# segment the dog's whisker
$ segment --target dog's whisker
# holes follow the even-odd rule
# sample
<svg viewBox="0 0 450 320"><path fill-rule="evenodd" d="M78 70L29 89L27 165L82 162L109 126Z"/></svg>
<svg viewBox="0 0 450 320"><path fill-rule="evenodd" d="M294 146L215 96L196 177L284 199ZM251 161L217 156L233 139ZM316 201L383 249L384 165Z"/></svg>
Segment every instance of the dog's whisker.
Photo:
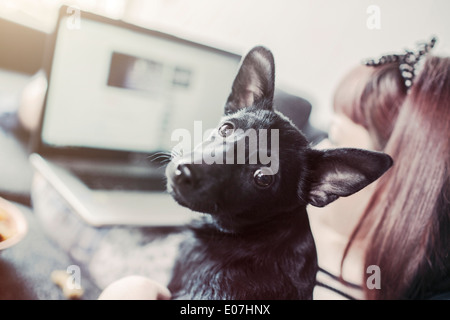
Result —
<svg viewBox="0 0 450 320"><path fill-rule="evenodd" d="M148 156L147 155L147 159L151 159L150 158L166 153L164 152L157 152L155 153Z"/></svg>
<svg viewBox="0 0 450 320"><path fill-rule="evenodd" d="M157 168L158 170L163 168L167 166L167 164L171 161L167 161L163 163L161 163L161 165Z"/></svg>
<svg viewBox="0 0 450 320"><path fill-rule="evenodd" d="M147 157L150 158L154 156L165 155L170 155L170 152L164 151L159 151L161 152L157 152Z"/></svg>
<svg viewBox="0 0 450 320"><path fill-rule="evenodd" d="M171 154L167 152L158 152L146 158L153 162L158 160L163 159L162 161L166 160L166 159L170 160L171 158Z"/></svg>
<svg viewBox="0 0 450 320"><path fill-rule="evenodd" d="M182 157L183 155L183 154L182 150L180 150L172 149L171 154L172 159L179 158L177 157Z"/></svg>
<svg viewBox="0 0 450 320"><path fill-rule="evenodd" d="M162 162L162 161L166 161L171 159L167 157L169 156L160 156L158 157L157 157L151 160L152 161L156 161L158 160Z"/></svg>

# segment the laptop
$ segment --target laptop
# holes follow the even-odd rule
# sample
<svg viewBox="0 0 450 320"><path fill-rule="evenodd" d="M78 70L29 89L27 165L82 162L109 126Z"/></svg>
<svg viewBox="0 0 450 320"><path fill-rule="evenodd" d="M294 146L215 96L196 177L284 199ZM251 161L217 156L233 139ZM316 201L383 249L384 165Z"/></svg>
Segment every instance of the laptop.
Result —
<svg viewBox="0 0 450 320"><path fill-rule="evenodd" d="M215 127L222 114L223 105L227 97L241 58L237 54L167 34L143 28L121 21L82 11L74 12L74 8L65 6L61 8L55 31L49 42L46 67L48 85L39 130L33 138L33 152L29 158L33 166L60 194L83 220L94 226L111 225L172 226L182 225L190 221L195 214L177 204L165 190L164 163L168 158L162 155L169 152L178 143L171 133L178 129L194 132L194 121L201 121L203 130Z"/></svg>

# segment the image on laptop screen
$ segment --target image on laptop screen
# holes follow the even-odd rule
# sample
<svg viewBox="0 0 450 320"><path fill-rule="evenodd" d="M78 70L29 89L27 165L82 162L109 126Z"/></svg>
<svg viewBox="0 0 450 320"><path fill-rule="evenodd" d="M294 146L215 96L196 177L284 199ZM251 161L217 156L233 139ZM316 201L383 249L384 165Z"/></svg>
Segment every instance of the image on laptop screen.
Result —
<svg viewBox="0 0 450 320"><path fill-rule="evenodd" d="M41 135L42 144L52 147L74 147L145 153L170 150L176 142L171 141L171 134L174 130L183 128L193 132L194 121L202 121L203 130L213 128L217 125L239 64L239 56L156 33L139 32L133 29L93 19L84 18L82 13L79 28L68 28L69 17L61 17L58 27Z"/></svg>

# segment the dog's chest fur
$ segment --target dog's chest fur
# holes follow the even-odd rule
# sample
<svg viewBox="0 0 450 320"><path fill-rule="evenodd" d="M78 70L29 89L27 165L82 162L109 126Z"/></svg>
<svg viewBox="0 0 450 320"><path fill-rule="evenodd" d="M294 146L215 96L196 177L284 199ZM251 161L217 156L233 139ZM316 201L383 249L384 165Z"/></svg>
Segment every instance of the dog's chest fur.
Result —
<svg viewBox="0 0 450 320"><path fill-rule="evenodd" d="M306 213L298 212L289 215L285 221L272 223L267 228L262 225L249 234L232 234L222 232L208 224L192 229L192 237L181 245L180 252L169 287L175 299L224 299L228 300L251 299L311 299L317 270L317 263L316 252Z"/></svg>

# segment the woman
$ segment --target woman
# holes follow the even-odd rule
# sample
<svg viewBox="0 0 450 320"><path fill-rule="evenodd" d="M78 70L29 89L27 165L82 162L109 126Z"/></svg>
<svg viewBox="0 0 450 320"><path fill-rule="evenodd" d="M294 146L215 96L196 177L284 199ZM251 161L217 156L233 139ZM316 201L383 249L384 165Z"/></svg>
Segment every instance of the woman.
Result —
<svg viewBox="0 0 450 320"><path fill-rule="evenodd" d="M330 130L330 142L340 147L357 147L387 152L394 160L394 166L375 183L354 196L337 200L336 203L322 209L309 208L309 215L318 250L320 271L318 275L319 284L315 291L315 298L420 299L433 298L450 291L450 76L450 57L424 56L434 44L433 40L425 50L421 49L411 58L412 54L384 56L376 63L372 62L365 66L358 66L343 79L336 91L334 104L337 120ZM419 59L423 66L419 71Z"/></svg>

